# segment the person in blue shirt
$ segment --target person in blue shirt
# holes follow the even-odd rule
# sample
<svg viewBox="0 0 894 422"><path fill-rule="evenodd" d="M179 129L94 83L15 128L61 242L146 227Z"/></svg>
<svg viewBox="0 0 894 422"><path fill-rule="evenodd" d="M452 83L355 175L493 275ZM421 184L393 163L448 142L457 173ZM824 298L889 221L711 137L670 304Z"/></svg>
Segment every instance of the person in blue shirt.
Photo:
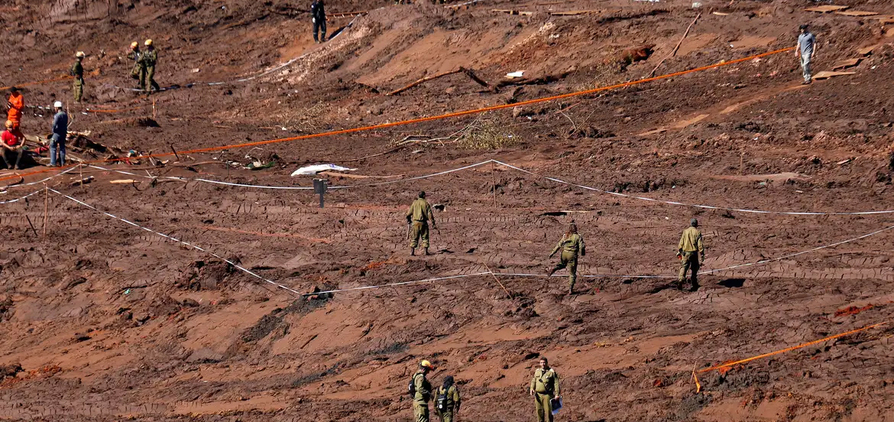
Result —
<svg viewBox="0 0 894 422"><path fill-rule="evenodd" d="M800 60L801 65L803 72L804 81L803 84L809 84L812 82L811 63L814 58L817 49L816 38L808 29L808 25L805 24L800 26L800 33L795 51L797 56Z"/></svg>

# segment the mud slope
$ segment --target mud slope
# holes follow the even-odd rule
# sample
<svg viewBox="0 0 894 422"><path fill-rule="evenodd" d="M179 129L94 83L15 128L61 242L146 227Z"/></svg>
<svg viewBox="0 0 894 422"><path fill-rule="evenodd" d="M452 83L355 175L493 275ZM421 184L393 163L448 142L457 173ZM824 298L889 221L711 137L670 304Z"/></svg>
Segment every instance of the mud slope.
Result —
<svg viewBox="0 0 894 422"><path fill-rule="evenodd" d="M706 2L696 11L690 2L562 2L486 0L460 7L331 0L330 41L314 45L305 2L147 0L129 2L18 1L0 7L2 25L0 85L21 84L28 106L21 126L31 140L50 131L50 102L71 98L66 74L73 51L86 50L87 92L84 104L70 104L70 157L90 163L63 173L44 167L46 152L21 171L0 170L3 245L0 264L0 420L91 421L400 421L412 418L405 385L420 358L437 363L433 383L455 375L463 396L463 421L528 421L534 415L526 387L538 358L546 355L563 379L563 421L894 421L889 324L698 375L699 393L692 372L892 320L892 136L894 35L884 18L804 11L808 4L784 2ZM791 50L729 64L737 59L791 47L801 22L811 22L819 41L816 71L831 70L842 60L860 58L847 74L800 86L800 70ZM708 248L699 291L675 290L677 240L691 217L699 218ZM572 220L588 243L575 295L567 295L566 273L547 278L548 254ZM152 37L161 50L157 82L167 89L148 97L133 92L125 50L131 41ZM409 256L403 213L421 189L437 207L431 256ZM331 186L321 210L309 176L289 177L298 166L334 163L356 171L324 174ZM525 101L659 76L715 64L722 66L552 101L515 105ZM506 109L396 126L377 125L508 103ZM849 10L894 14L889 4L856 1ZM457 71L388 96L400 87L463 67L486 84ZM307 135L368 126L370 130L313 137Z"/></svg>

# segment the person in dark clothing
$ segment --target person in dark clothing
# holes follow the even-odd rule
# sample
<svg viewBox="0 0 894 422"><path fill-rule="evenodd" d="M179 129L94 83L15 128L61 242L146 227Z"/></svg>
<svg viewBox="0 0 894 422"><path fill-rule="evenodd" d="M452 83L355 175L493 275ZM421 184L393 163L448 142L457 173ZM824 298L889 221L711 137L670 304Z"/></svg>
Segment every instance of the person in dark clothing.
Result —
<svg viewBox="0 0 894 422"><path fill-rule="evenodd" d="M66 150L66 141L69 118L66 112L64 111L62 102L56 101L54 104L55 114L53 122L52 134L49 145L50 153L50 166L54 166L58 165L65 166Z"/></svg>
<svg viewBox="0 0 894 422"><path fill-rule="evenodd" d="M327 29L326 22L327 20L324 7L324 0L315 0L311 6L311 13L313 25L313 37L315 42L320 43L325 42L327 38L326 37Z"/></svg>

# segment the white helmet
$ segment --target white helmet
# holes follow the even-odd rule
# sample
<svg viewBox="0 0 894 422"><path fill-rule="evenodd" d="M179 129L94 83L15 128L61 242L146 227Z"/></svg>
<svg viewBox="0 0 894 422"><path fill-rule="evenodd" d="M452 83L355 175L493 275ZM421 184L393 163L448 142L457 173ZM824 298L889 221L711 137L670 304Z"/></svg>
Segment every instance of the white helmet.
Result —
<svg viewBox="0 0 894 422"><path fill-rule="evenodd" d="M60 101L56 101L53 106L55 107L53 108L63 108L63 103Z"/></svg>

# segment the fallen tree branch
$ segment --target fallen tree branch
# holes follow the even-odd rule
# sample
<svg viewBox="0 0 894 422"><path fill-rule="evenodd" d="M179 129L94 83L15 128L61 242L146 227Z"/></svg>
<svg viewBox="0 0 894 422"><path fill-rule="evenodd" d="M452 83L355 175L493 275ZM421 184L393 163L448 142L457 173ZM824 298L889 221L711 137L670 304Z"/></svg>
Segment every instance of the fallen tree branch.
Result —
<svg viewBox="0 0 894 422"><path fill-rule="evenodd" d="M700 12L687 28L680 40L676 45L669 56L667 56L659 62L651 72L650 71L649 77L653 77L658 69L667 59L675 56L682 43L688 35L691 29L700 17L701 16Z"/></svg>
<svg viewBox="0 0 894 422"><path fill-rule="evenodd" d="M480 78L471 70L460 66L457 70L450 71L441 73L420 79L406 86L386 94L386 96L392 96L400 93L426 82L447 76L459 73L464 73L475 82L485 87L491 86L487 82Z"/></svg>
<svg viewBox="0 0 894 422"><path fill-rule="evenodd" d="M422 78L404 87L391 92L386 94L386 96L392 96L400 93L426 82L446 76L462 72L458 68L457 70L446 72L441 73L433 76Z"/></svg>

